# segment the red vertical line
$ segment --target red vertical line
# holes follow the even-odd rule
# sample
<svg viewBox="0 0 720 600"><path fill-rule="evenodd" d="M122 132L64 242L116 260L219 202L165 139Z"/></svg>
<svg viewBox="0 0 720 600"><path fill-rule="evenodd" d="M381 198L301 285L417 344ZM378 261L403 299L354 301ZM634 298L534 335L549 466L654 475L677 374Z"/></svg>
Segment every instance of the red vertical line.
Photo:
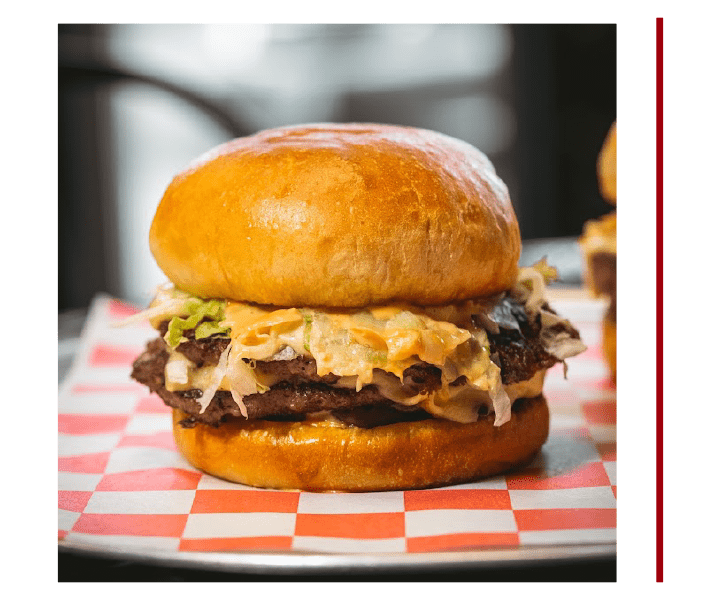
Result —
<svg viewBox="0 0 720 600"><path fill-rule="evenodd" d="M665 21L663 17L657 17L655 21L655 112L656 224L656 280L655 284L656 320L656 433L655 496L655 579L657 583L665 582L665 510L664 501L665 487L664 438L665 420L664 414L665 396L664 374L665 370L665 333L664 329L665 315L665 270L664 245L665 171L665 50Z"/></svg>

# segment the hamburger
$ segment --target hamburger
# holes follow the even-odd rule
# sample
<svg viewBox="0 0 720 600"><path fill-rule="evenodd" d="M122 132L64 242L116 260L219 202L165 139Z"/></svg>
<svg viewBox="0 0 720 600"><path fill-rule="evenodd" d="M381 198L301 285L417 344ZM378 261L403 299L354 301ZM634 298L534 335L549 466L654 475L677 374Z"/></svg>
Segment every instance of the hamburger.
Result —
<svg viewBox="0 0 720 600"><path fill-rule="evenodd" d="M321 124L273 129L231 141L209 152L173 179L159 204L148 235L152 254L170 282L160 287L149 308L134 318L147 318L159 333L133 364L132 376L172 407L173 430L178 449L192 465L212 475L252 486L286 489L358 491L412 489L458 483L500 473L530 461L548 437L549 413L542 391L546 369L585 349L575 328L551 309L544 294L554 270L543 262L528 268L518 268L521 245L519 228L507 189L484 154L464 142L428 130L375 124Z"/></svg>
<svg viewBox="0 0 720 600"><path fill-rule="evenodd" d="M616 282L617 260L617 217L615 210L596 220L591 220L586 223L580 241L585 257L585 268L586 280L593 296L607 298L608 306L603 318L602 340L604 356L609 369L612 382L616 383L616 327L617 303ZM616 123L613 123L605 139L597 161L597 175L600 192L608 203L616 205Z"/></svg>

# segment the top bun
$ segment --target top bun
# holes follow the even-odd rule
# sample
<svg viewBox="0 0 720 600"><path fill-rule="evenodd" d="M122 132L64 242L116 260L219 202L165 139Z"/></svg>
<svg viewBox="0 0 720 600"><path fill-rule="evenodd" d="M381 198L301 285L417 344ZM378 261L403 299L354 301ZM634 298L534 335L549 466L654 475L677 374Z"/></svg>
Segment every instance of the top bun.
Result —
<svg viewBox="0 0 720 600"><path fill-rule="evenodd" d="M607 135L600 153L597 166L600 191L607 201L613 204L616 204L616 123L613 124Z"/></svg>
<svg viewBox="0 0 720 600"><path fill-rule="evenodd" d="M218 146L172 180L159 205L150 230L150 247L159 266L176 286L196 296L222 298L280 306L355 307L401 302L423 305L438 305L491 295L509 288L515 281L521 246L518 223L505 186L484 154L465 142L428 130L375 124L318 124L268 130Z"/></svg>

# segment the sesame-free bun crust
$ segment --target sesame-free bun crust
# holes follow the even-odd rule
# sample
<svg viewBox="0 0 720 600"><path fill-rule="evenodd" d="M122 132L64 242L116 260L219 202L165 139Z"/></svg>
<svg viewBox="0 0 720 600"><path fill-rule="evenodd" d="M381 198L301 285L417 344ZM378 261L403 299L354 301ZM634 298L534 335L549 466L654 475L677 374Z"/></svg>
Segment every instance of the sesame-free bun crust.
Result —
<svg viewBox="0 0 720 600"><path fill-rule="evenodd" d="M616 205L616 163L617 165L616 153L617 131L616 123L613 123L607 135L600 153L597 166L598 176L598 180L601 193L608 202Z"/></svg>
<svg viewBox="0 0 720 600"><path fill-rule="evenodd" d="M543 396L522 401L514 407L511 420L499 427L494 427L492 415L473 423L464 424L436 418L365 429L328 423L282 422L234 419L216 427L196 422L193 428L184 428L178 423L189 416L179 409L173 409L173 430L178 449L192 465L214 476L256 487L313 491L375 491L423 488L464 482L501 473L529 462L547 439L549 427L549 411Z"/></svg>
<svg viewBox="0 0 720 600"><path fill-rule="evenodd" d="M495 294L510 287L515 281L521 248L519 228L506 188L483 153L463 142L428 130L373 124L319 124L270 130L232 141L213 150L172 181L160 203L150 230L150 247L159 266L176 286L195 295L284 306L358 307L399 301L423 305L435 305Z"/></svg>

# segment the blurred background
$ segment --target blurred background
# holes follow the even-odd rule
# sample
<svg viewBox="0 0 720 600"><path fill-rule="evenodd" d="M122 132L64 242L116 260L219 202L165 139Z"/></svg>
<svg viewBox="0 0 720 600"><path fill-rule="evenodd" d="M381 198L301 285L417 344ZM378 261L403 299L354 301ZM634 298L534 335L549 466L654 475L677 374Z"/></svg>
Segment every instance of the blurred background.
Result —
<svg viewBox="0 0 720 600"><path fill-rule="evenodd" d="M579 284L582 266L575 242L585 221L611 211L598 192L595 165L602 142L616 115L616 25L327 25L59 25L58 134L59 311L85 308L97 292L105 292L144 306L165 278L152 259L146 240L155 208L171 178L199 154L228 139L275 126L323 121L393 123L434 129L467 141L486 153L509 188L525 241L524 265L546 255L559 269L563 284Z"/></svg>

